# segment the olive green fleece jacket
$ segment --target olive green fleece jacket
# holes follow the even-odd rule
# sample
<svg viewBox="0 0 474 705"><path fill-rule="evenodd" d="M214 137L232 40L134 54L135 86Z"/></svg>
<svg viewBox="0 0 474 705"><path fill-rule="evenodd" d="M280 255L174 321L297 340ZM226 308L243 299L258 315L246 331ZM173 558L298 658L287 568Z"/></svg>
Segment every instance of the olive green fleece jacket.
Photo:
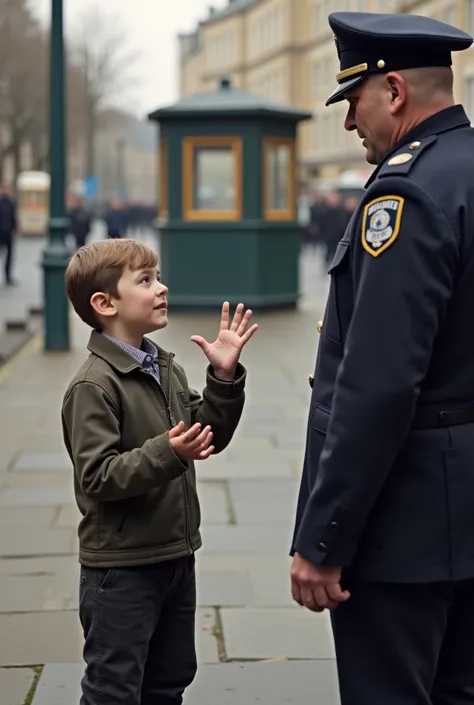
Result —
<svg viewBox="0 0 474 705"><path fill-rule="evenodd" d="M246 370L239 363L234 382L225 382L216 378L208 366L206 386L202 396L189 388L185 372L174 360L174 354L165 352L157 345L161 385L120 347L94 330L87 347L91 353L68 387L63 400L62 419L64 442L73 465L76 501L82 516L79 527L79 560L85 566L106 568L149 564L189 555L200 547L200 514L194 463L181 461L175 454L169 442L168 430L182 420L188 428L196 422L212 427L215 453L221 452L230 442L241 417L244 403Z"/></svg>

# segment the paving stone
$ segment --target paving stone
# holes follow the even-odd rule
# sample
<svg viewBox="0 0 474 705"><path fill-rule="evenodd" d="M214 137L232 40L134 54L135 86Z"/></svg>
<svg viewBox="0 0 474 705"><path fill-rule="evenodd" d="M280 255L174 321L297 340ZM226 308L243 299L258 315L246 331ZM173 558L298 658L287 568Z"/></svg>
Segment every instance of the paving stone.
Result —
<svg viewBox="0 0 474 705"><path fill-rule="evenodd" d="M82 661L82 646L83 638L77 613L73 611L48 612L0 614L0 634L8 634L8 639L0 638L0 666L11 666L34 665L50 662L65 663Z"/></svg>
<svg viewBox="0 0 474 705"><path fill-rule="evenodd" d="M17 472L42 472L46 471L71 472L71 462L65 450L64 452L50 453L39 452L31 453L29 452L21 453L13 465L13 470Z"/></svg>
<svg viewBox="0 0 474 705"><path fill-rule="evenodd" d="M242 421L246 421L250 420L255 422L264 421L262 422L268 421L274 423L284 419L284 408L271 404L249 404L247 403L244 408Z"/></svg>
<svg viewBox="0 0 474 705"><path fill-rule="evenodd" d="M258 702L259 705L340 705L337 687L337 676L335 664L331 659L327 661L310 661L279 663L249 663L243 664L231 663L212 666L205 666L199 669L196 679L185 694L184 705L247 705Z"/></svg>
<svg viewBox="0 0 474 705"><path fill-rule="evenodd" d="M24 575L39 576L49 576L64 575L69 577L78 575L79 567L77 556L48 556L44 557L10 558L4 560L0 559L0 575L20 576Z"/></svg>
<svg viewBox="0 0 474 705"><path fill-rule="evenodd" d="M304 447L305 441L305 432L293 436L289 436L285 434L270 434L271 441L276 448L283 449L290 449L288 450L297 449Z"/></svg>
<svg viewBox="0 0 474 705"><path fill-rule="evenodd" d="M219 664L218 643L214 631L216 627L216 615L215 610L208 608L198 608L196 616L196 651L199 664Z"/></svg>
<svg viewBox="0 0 474 705"><path fill-rule="evenodd" d="M42 612L0 614L0 635L8 634L8 639L0 638L0 666L12 666L33 665L51 662L56 663L82 662L83 635L78 616L76 611L44 611ZM213 632L215 625L215 612L211 609L197 609L196 636L199 663L218 663L217 642ZM44 638L47 634L54 635L53 639Z"/></svg>
<svg viewBox="0 0 474 705"><path fill-rule="evenodd" d="M54 521L54 526L60 528L73 528L77 529L80 520L82 516L77 506L72 504L63 507L60 509L55 522Z"/></svg>
<svg viewBox="0 0 474 705"><path fill-rule="evenodd" d="M261 554L274 553L287 553L290 547L292 535L289 523L276 526L262 524L222 526L203 526L201 530L203 541L203 546L200 550L206 553L219 552L253 552Z"/></svg>
<svg viewBox="0 0 474 705"><path fill-rule="evenodd" d="M229 571L215 571L197 570L197 591L198 605L203 606L245 606L253 604L252 589L249 577L247 572Z"/></svg>
<svg viewBox="0 0 474 705"><path fill-rule="evenodd" d="M37 528L41 527L44 528L51 527L57 510L52 507L19 507L11 508L2 507L0 510L0 532L5 529L23 527L29 526Z"/></svg>
<svg viewBox="0 0 474 705"><path fill-rule="evenodd" d="M337 675L334 661L308 661L277 663L232 663L201 666L194 682L185 694L184 705L248 705L257 701L261 705L340 705L337 689ZM33 705L72 705L80 700L80 682L83 672L82 666L78 664L47 663L45 667L36 691Z"/></svg>
<svg viewBox="0 0 474 705"><path fill-rule="evenodd" d="M292 659L309 659L334 658L334 650L329 618L326 612L316 615L306 610L281 607L277 609L241 608L226 608L221 610L223 634L227 658L231 660L252 660L285 657Z"/></svg>
<svg viewBox="0 0 474 705"><path fill-rule="evenodd" d="M290 527L294 520L299 484L298 479L276 479L263 481L255 480L229 480L229 492L237 524L273 523L277 525L281 523Z"/></svg>
<svg viewBox="0 0 474 705"><path fill-rule="evenodd" d="M198 482L198 488L201 510L202 523L212 525L229 524L230 515L226 487L223 482L201 482Z"/></svg>
<svg viewBox="0 0 474 705"><path fill-rule="evenodd" d="M272 442L269 438L246 438L243 434L242 430L239 429L236 433L229 446L225 451L226 457L230 460L234 460L237 458L245 458L246 463L250 461L255 462L259 460L272 459L269 455L276 456L275 449Z"/></svg>
<svg viewBox="0 0 474 705"><path fill-rule="evenodd" d="M84 669L83 665L78 663L47 663L44 668L37 687L33 701L33 705L74 705L80 702L81 695L80 683L83 675Z"/></svg>
<svg viewBox="0 0 474 705"><path fill-rule="evenodd" d="M39 612L45 610L61 610L66 608L68 600L63 591L51 576L0 576L0 613L29 612ZM68 607L74 609L74 603Z"/></svg>
<svg viewBox="0 0 474 705"><path fill-rule="evenodd" d="M293 600L291 595L290 576L290 562L283 564L275 566L265 564L255 569L250 569L248 573L251 587L252 597L252 606L261 607L292 607L295 609L301 609Z"/></svg>
<svg viewBox="0 0 474 705"><path fill-rule="evenodd" d="M63 488L64 491L70 488L73 476L72 469L68 473L48 472L6 472L1 474L1 478L4 490L20 488L26 489L31 488L54 488L56 489Z"/></svg>
<svg viewBox="0 0 474 705"><path fill-rule="evenodd" d="M30 507L53 506L58 506L75 503L74 492L72 484L56 487L40 487L36 486L24 487L14 487L3 490L0 494L0 507Z"/></svg>
<svg viewBox="0 0 474 705"><path fill-rule="evenodd" d="M33 669L13 668L8 669L4 668L0 668L0 685L1 701L2 705L23 705L28 694L35 677L35 673Z"/></svg>
<svg viewBox="0 0 474 705"><path fill-rule="evenodd" d="M201 549L196 553L196 565L198 571L213 571L246 572L254 570L266 570L279 571L280 575L288 575L291 565L291 558L284 546L280 552L274 553L268 553L263 562L261 553L252 551L252 546L250 545L247 551L237 553L231 552L225 550L221 552L206 552Z"/></svg>
<svg viewBox="0 0 474 705"><path fill-rule="evenodd" d="M77 540L75 532L65 529L34 529L30 527L27 532L19 531L12 531L8 533L0 532L0 557L6 558L28 556L64 555L73 554L77 551Z"/></svg>
<svg viewBox="0 0 474 705"><path fill-rule="evenodd" d="M259 479L266 478L270 479L275 478L282 478L295 476L300 464L294 463L289 460L279 457L272 461L259 460L255 461L251 458L230 461L226 458L221 456L216 456L205 461L198 461L196 464L196 471L199 478L204 481L211 480L221 480L245 478L252 478Z"/></svg>

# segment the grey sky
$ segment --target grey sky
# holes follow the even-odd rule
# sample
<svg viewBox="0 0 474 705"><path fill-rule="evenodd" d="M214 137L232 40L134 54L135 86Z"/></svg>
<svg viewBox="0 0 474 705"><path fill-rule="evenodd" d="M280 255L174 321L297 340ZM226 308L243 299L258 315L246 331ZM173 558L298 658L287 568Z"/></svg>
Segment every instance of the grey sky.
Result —
<svg viewBox="0 0 474 705"><path fill-rule="evenodd" d="M120 18L123 26L129 33L129 49L138 54L138 59L133 68L133 74L138 80L129 93L128 102L122 101L132 111L140 115L174 101L178 95L178 74L176 33L190 31L199 19L203 19L207 15L209 4L218 8L228 3L224 0L64 0L66 33L74 32L74 23L86 7L97 4L107 12ZM33 0L32 5L37 13L44 21L48 21L50 14L51 0Z"/></svg>

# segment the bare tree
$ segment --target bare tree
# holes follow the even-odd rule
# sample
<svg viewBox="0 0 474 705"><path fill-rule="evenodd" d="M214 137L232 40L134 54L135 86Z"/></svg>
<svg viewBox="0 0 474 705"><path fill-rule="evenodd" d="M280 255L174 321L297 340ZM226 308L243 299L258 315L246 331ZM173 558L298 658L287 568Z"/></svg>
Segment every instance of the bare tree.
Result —
<svg viewBox="0 0 474 705"><path fill-rule="evenodd" d="M119 98L124 95L125 88L130 85L130 70L136 57L128 51L126 32L121 26L118 18L104 14L94 5L83 14L72 40L74 60L81 71L83 79L83 88L82 92L86 143L86 169L88 175L95 175L95 165L94 142L97 130L100 111L109 106L116 104Z"/></svg>
<svg viewBox="0 0 474 705"><path fill-rule="evenodd" d="M20 169L20 152L22 144L28 137L35 123L44 127L46 119L45 83L47 54L45 37L38 23L31 15L26 0L0 0L0 121L2 128L0 144L0 162L2 167L0 175L3 179L3 168L4 160L7 155L12 155L14 162L14 177Z"/></svg>

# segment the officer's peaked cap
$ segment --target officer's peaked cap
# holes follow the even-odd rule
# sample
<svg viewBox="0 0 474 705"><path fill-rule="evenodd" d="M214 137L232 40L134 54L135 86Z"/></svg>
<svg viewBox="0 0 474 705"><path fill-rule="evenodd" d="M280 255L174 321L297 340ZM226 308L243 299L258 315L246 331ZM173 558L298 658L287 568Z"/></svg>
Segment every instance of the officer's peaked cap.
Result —
<svg viewBox="0 0 474 705"><path fill-rule="evenodd" d="M346 12L334 12L329 15L329 24L333 32L340 63L340 70L336 76L338 85L326 101L326 106L343 100L345 92L359 83L370 75L413 68L432 67L448 67L452 65L451 52L467 49L473 43L473 38L465 32L445 23L424 16L407 14L389 14Z"/></svg>

